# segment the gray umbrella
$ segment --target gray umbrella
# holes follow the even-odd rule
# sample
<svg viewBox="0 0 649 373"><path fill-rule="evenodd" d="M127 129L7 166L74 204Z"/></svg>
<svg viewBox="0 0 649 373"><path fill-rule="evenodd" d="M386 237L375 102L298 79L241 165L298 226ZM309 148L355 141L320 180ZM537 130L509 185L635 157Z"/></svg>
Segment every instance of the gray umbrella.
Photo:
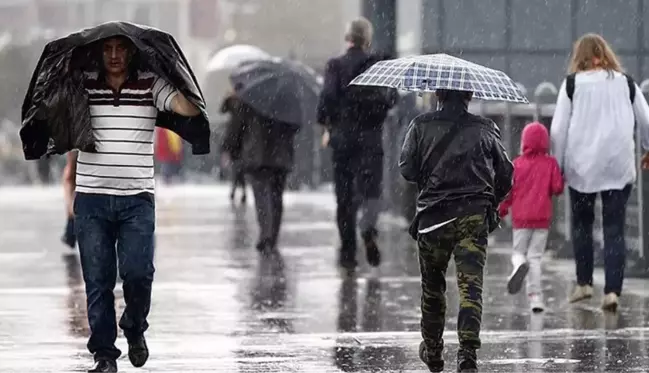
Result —
<svg viewBox="0 0 649 373"><path fill-rule="evenodd" d="M316 75L306 67L298 62L275 59L270 61L259 61L247 63L240 66L230 74L230 79L238 97L261 115L289 124L300 126L306 123L315 111L321 86Z"/></svg>

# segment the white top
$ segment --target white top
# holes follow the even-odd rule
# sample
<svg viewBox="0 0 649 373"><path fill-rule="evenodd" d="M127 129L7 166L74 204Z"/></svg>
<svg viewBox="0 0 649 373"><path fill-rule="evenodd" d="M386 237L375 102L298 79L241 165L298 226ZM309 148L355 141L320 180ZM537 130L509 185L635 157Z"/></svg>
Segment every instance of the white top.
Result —
<svg viewBox="0 0 649 373"><path fill-rule="evenodd" d="M154 132L158 110L171 111L170 103L177 91L168 83L151 73L139 73L135 79L126 81L117 95L95 74L90 74L86 77L85 86L88 95L91 123L96 139L97 153L79 152L77 163L76 182L76 192L93 193L115 195L133 195L145 192L153 193L155 188L154 175Z"/></svg>
<svg viewBox="0 0 649 373"><path fill-rule="evenodd" d="M594 193L607 190L621 190L628 184L635 182L636 176L635 144L634 137L636 120L641 133L641 144L643 149L649 150L649 107L640 89L637 85L634 103L630 102L630 93L626 78L623 74L615 72L611 74L603 70L576 73L573 101L567 96L565 79L561 86L551 127L552 151L563 171L566 182L571 188L583 193Z"/></svg>

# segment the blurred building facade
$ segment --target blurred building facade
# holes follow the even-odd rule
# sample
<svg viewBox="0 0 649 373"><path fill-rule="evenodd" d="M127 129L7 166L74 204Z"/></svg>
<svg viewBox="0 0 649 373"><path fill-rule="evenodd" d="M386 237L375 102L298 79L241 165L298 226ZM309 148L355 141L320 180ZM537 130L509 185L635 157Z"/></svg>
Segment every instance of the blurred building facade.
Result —
<svg viewBox="0 0 649 373"><path fill-rule="evenodd" d="M393 0L396 4L397 36L397 50L401 55L437 53L442 52L460 55L469 60L504 71L531 90L544 80L558 84L566 74L568 58L574 41L584 33L595 32L604 36L620 56L627 71L639 82L649 75L649 27L645 27L649 14L649 3L643 0L608 1L604 0L563 0L559 1L535 0ZM350 3L383 2L380 0L349 0ZM357 5L357 14L361 14L361 6Z"/></svg>

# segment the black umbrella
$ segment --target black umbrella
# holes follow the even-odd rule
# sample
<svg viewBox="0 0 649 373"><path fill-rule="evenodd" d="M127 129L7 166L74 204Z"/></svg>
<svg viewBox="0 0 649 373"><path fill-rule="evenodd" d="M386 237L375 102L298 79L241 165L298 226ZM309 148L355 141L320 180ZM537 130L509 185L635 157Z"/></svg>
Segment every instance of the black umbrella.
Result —
<svg viewBox="0 0 649 373"><path fill-rule="evenodd" d="M242 101L263 116L282 122L299 126L309 122L311 117L315 110L321 86L315 74L305 66L298 62L275 59L270 61L261 61L246 63L240 66L230 74L230 79L237 95Z"/></svg>

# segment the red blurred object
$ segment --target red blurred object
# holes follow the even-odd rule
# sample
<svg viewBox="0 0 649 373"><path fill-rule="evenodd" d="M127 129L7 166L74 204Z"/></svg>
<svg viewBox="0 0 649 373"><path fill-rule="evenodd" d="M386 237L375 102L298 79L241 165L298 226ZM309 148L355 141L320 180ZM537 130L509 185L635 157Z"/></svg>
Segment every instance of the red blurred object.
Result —
<svg viewBox="0 0 649 373"><path fill-rule="evenodd" d="M170 131L156 126L155 156L157 161L165 163L180 163L183 158L183 151L182 140L177 135Z"/></svg>

